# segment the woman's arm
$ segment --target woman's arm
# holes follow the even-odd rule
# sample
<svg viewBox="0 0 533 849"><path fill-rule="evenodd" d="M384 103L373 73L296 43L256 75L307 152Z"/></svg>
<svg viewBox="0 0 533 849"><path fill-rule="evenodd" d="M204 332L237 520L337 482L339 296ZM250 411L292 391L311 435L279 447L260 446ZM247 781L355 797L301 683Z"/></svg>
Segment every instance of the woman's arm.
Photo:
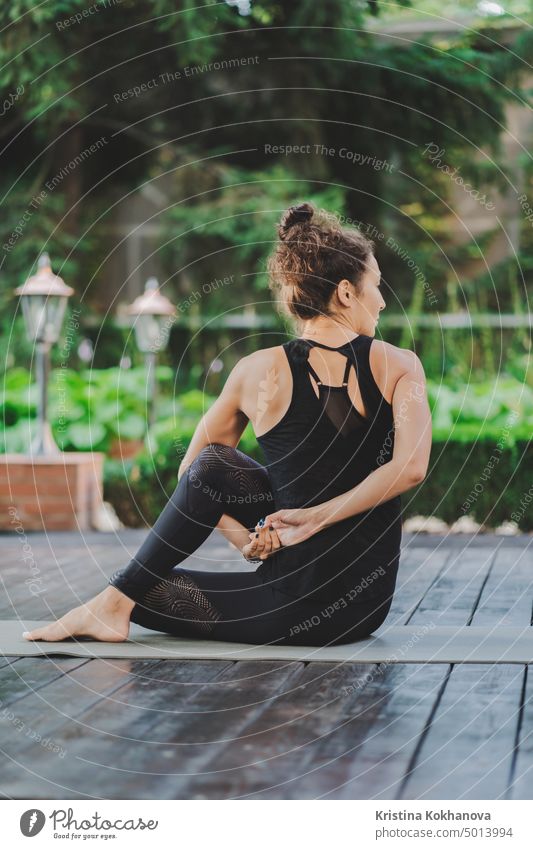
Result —
<svg viewBox="0 0 533 849"><path fill-rule="evenodd" d="M219 396L200 420L195 430L187 450L180 464L178 472L178 480L206 445L214 442L236 447L248 422L248 418L241 409L242 388L245 368L244 363L245 357L238 361L230 373Z"/></svg>
<svg viewBox="0 0 533 849"><path fill-rule="evenodd" d="M418 357L414 355L412 364L398 379L393 393L392 404L394 423L394 447L392 459L371 473L361 482L351 490L314 507L291 510L280 510L264 518L278 530L282 545L294 544L335 523L376 506L417 485L424 479L429 461L432 437L431 415L427 398L424 370Z"/></svg>
<svg viewBox="0 0 533 849"><path fill-rule="evenodd" d="M220 395L198 423L188 448L180 464L178 472L178 481L203 448L207 445L214 442L236 447L250 418L241 409L246 388L245 380L248 364L244 362L249 358L244 357L234 367L227 379ZM250 556L264 559L281 545L276 531L270 531L267 527L257 530L257 537L249 532L247 528L228 514L223 514L216 527L228 541L236 546L247 560Z"/></svg>
<svg viewBox="0 0 533 849"><path fill-rule="evenodd" d="M248 422L248 417L240 410L243 373L242 358L234 367L230 373L219 396L200 420L178 469L178 481L204 447L213 442L225 444L236 447ZM216 527L225 537L241 551L250 542L248 529L228 515L224 513Z"/></svg>
<svg viewBox="0 0 533 849"><path fill-rule="evenodd" d="M219 522L216 527L226 539L240 551L242 552L243 548L250 543L250 531L236 519L228 514L223 514Z"/></svg>

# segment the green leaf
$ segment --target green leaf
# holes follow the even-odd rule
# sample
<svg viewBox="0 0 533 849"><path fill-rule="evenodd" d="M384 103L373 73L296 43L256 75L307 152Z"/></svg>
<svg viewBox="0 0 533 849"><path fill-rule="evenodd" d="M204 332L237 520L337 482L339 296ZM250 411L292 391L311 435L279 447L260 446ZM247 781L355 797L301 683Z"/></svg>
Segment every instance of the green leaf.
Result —
<svg viewBox="0 0 533 849"><path fill-rule="evenodd" d="M146 421L142 416L131 413L120 419L112 428L112 429L120 439L141 439L144 435L146 428Z"/></svg>
<svg viewBox="0 0 533 849"><path fill-rule="evenodd" d="M105 428L99 423L88 424L78 423L74 423L67 426L65 433L65 442L69 442L77 449L81 451L96 450L105 438L106 434Z"/></svg>

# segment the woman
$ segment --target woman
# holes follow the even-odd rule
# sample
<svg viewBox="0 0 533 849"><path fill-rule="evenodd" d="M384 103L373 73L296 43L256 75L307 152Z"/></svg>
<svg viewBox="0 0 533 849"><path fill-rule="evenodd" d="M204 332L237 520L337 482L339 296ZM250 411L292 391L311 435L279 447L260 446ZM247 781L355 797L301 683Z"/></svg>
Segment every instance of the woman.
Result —
<svg viewBox="0 0 533 849"><path fill-rule="evenodd" d="M219 397L199 423L179 470L177 488L131 563L113 575L106 589L56 622L24 635L28 639L54 641L77 635L118 642L127 639L130 621L174 635L243 642L318 645L347 642L370 635L386 619L396 582L401 540L401 493L418 484L425 476L431 446L431 424L423 369L416 355L373 338L380 311L385 305L380 288L380 272L371 241L355 230L344 229L305 203L287 210L278 228L279 240L269 262L270 280L283 308L300 322L301 336L242 358L232 370ZM241 550L246 559L260 563L254 571L196 571L179 564L194 553L216 527ZM268 463L265 468L235 447L250 420Z"/></svg>

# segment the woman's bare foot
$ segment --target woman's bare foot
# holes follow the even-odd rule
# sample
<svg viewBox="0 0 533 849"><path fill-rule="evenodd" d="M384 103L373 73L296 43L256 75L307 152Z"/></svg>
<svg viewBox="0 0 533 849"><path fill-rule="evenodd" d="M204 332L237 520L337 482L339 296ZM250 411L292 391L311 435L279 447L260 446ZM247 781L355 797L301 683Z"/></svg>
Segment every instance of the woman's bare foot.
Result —
<svg viewBox="0 0 533 849"><path fill-rule="evenodd" d="M87 636L103 642L119 642L124 641L128 638L130 623L130 615L135 603L112 585L108 587L85 604L73 609L58 620L43 627L30 632L24 632L23 637L28 640L60 641L73 636Z"/></svg>

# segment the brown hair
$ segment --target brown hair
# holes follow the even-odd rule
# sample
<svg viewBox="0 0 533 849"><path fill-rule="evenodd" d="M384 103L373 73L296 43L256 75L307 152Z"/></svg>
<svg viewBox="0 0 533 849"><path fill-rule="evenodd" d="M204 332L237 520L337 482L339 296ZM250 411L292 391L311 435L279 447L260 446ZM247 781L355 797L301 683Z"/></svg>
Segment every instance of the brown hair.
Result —
<svg viewBox="0 0 533 849"><path fill-rule="evenodd" d="M374 242L363 235L359 230L343 228L333 216L321 214L308 202L291 207L283 213L278 228L279 241L267 264L270 277L269 288L280 297L283 308L299 319L310 319L330 314L329 303L332 294L338 283L343 279L349 280L357 290L369 257L373 253Z"/></svg>

